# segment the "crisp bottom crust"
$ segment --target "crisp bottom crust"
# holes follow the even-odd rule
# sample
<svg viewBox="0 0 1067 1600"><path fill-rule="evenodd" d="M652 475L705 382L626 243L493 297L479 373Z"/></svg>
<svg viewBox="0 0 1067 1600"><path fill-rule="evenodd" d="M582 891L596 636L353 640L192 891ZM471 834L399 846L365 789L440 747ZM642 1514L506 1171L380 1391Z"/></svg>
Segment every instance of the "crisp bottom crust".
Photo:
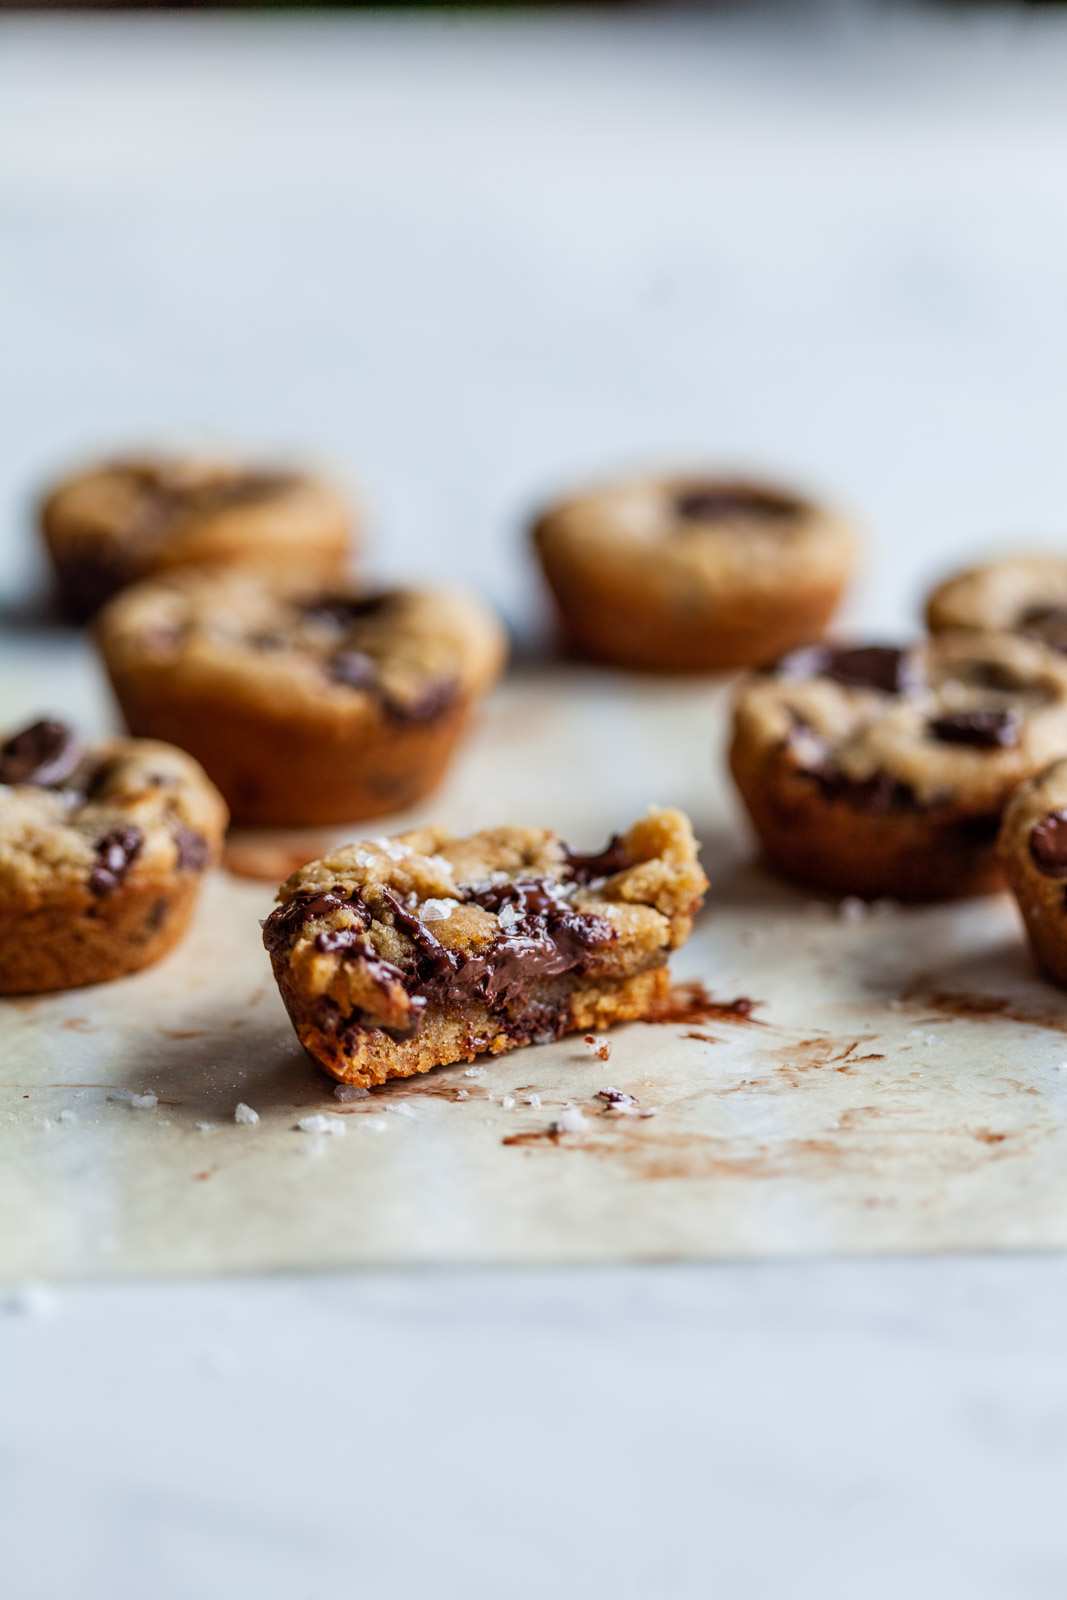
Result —
<svg viewBox="0 0 1067 1600"><path fill-rule="evenodd" d="M408 1077L460 1061L471 1061L480 1053L496 1055L542 1038L542 1034L509 1033L502 1020L476 1005L458 1014L429 1011L415 1038L397 1043L379 1028L354 1028L346 1032L339 1018L330 1019L320 1004L308 1006L286 981L284 966L279 962L275 969L283 998L300 1041L312 1059L340 1081L369 1088L394 1078ZM553 1014L544 1020L544 1037L552 1038L578 1030L601 1029L615 1022L653 1017L666 1000L670 985L668 968L664 965L618 980L577 981L569 988L558 982L533 998Z"/></svg>
<svg viewBox="0 0 1067 1600"><path fill-rule="evenodd" d="M201 873L183 874L123 885L104 898L77 889L30 903L3 902L0 906L0 994L14 996L78 987L108 981L139 970L161 959L181 938L189 922L202 883Z"/></svg>
<svg viewBox="0 0 1067 1600"><path fill-rule="evenodd" d="M919 902L965 897L994 892L1004 886L995 846L999 814L968 814L958 809L866 812L841 801L825 799L812 777L799 772L778 752L746 752L735 747L731 754L731 769L770 866L784 876L809 887L835 894Z"/></svg>

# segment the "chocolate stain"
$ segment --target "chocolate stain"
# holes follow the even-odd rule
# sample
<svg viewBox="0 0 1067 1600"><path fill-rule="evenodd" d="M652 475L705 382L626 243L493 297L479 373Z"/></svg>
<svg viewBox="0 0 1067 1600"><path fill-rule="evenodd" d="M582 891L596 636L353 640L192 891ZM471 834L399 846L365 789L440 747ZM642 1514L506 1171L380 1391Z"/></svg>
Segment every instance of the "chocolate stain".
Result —
<svg viewBox="0 0 1067 1600"><path fill-rule="evenodd" d="M97 1032L95 1025L91 1024L90 1018L82 1017L73 1017L65 1020L61 1025L64 1030L85 1034Z"/></svg>
<svg viewBox="0 0 1067 1600"><path fill-rule="evenodd" d="M938 991L931 993L924 992L921 996L922 1003L938 1013L938 1020L946 1017L975 1020L984 1020L992 1018L1005 1018L1025 1025L1044 1028L1067 1034L1067 1012L1059 1013L1030 1008L1007 997L968 994L954 991Z"/></svg>
<svg viewBox="0 0 1067 1600"><path fill-rule="evenodd" d="M645 1021L656 1023L697 1024L707 1022L766 1025L752 1014L763 1002L744 997L738 997L731 1001L717 1001L707 990L701 981L692 981L673 986L664 1000Z"/></svg>

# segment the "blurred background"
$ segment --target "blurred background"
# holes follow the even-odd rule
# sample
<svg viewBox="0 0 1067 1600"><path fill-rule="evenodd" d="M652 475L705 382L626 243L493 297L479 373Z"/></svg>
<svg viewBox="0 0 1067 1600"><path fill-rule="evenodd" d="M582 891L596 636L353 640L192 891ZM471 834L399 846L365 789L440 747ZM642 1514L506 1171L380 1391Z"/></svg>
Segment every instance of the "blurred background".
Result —
<svg viewBox="0 0 1067 1600"><path fill-rule="evenodd" d="M0 24L0 298L4 424L0 461L0 593L10 601L40 581L26 516L41 482L73 460L140 440L224 441L326 462L366 498L379 571L459 575L485 589L520 629L536 626L538 600L520 538L529 511L562 487L637 465L711 462L764 468L843 500L866 524L873 548L854 613L881 627L912 625L917 595L931 575L980 550L1063 538L1067 456L1062 448L1067 254L1067 12L1057 6L940 8L842 3L698 10L295 12L6 16Z"/></svg>

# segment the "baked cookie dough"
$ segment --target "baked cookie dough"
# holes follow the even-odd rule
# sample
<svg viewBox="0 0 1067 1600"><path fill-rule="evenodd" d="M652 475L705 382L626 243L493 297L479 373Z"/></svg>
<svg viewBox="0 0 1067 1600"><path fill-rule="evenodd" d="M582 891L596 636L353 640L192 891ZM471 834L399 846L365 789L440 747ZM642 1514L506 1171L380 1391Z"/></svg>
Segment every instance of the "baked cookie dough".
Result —
<svg viewBox="0 0 1067 1600"><path fill-rule="evenodd" d="M558 607L565 637L579 653L622 666L679 671L712 671L770 663L795 646L821 636L855 567L856 539L850 527L831 511L781 488L729 478L669 477L641 479L571 498L545 513L533 528L534 543Z"/></svg>
<svg viewBox="0 0 1067 1600"><path fill-rule="evenodd" d="M1036 963L1044 973L1058 983L1067 986L1067 760L1060 759L1018 789L1006 809L997 846L1007 882L1018 903Z"/></svg>
<svg viewBox="0 0 1067 1600"><path fill-rule="evenodd" d="M223 793L236 822L295 826L343 823L397 811L419 800L438 783L469 721L472 708L502 670L505 638L496 618L476 598L448 590L397 590L369 594L339 587L281 591L247 574L185 572L141 584L116 597L98 618L97 637L121 708L131 732L166 739L193 753Z"/></svg>
<svg viewBox="0 0 1067 1600"><path fill-rule="evenodd" d="M368 1087L450 1063L655 1013L668 993L667 956L686 940L707 886L688 819L678 811L653 809L598 856L576 855L549 829L503 827L456 839L436 827L352 844L304 867L284 883L263 932L277 982L300 1041L315 1061L341 1081Z"/></svg>
<svg viewBox="0 0 1067 1600"><path fill-rule="evenodd" d="M153 573L179 566L246 566L275 577L328 583L345 577L352 535L350 509L335 489L305 474L209 459L146 457L113 462L79 473L56 486L41 505L41 524L62 609L73 620L88 618L116 591Z"/></svg>
<svg viewBox="0 0 1067 1600"><path fill-rule="evenodd" d="M9 737L0 747L0 994L13 995L76 987L119 977L155 962L178 942L189 920L205 873L218 861L228 814L221 798L196 762L180 750L152 741L118 738L82 745L70 728L57 721L42 720Z"/></svg>
<svg viewBox="0 0 1067 1600"><path fill-rule="evenodd" d="M1015 632L1041 641L1062 653L1067 653L1067 558L1049 554L1008 557L958 574L939 585L929 596L926 607L926 620L932 634L954 630Z"/></svg>
<svg viewBox="0 0 1067 1600"><path fill-rule="evenodd" d="M1039 643L1010 635L952 633L915 648L814 646L785 657L775 671L745 684L737 699L730 765L770 865L792 879L835 894L932 901L994 890L1003 884L994 844L1005 804L1015 787L1067 749L1067 663Z"/></svg>

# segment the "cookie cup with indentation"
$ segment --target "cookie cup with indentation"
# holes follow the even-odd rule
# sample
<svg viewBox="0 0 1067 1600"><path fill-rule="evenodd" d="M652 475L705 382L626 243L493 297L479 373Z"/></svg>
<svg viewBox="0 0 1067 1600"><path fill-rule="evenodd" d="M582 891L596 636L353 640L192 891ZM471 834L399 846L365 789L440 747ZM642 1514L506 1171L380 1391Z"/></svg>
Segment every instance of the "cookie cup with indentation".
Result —
<svg viewBox="0 0 1067 1600"><path fill-rule="evenodd" d="M1019 907L1036 964L1045 975L1067 988L1067 758L1056 762L1018 789L1006 808L997 848L1005 876Z"/></svg>
<svg viewBox="0 0 1067 1600"><path fill-rule="evenodd" d="M315 1061L344 1082L368 1087L442 1065L624 1020L654 1017L668 997L668 954L685 941L707 886L688 820L678 811L654 809L597 856L578 855L547 828L498 827L461 839L434 827L348 846L302 868L284 883L263 934L277 982L300 1041Z"/></svg>
<svg viewBox="0 0 1067 1600"><path fill-rule="evenodd" d="M330 483L303 472L212 458L148 456L113 462L77 473L52 489L41 506L41 526L63 612L75 621L89 617L116 591L152 574L184 566L248 568L273 579L327 584L347 578L355 536L354 515L344 496Z"/></svg>
<svg viewBox="0 0 1067 1600"><path fill-rule="evenodd" d="M401 590L367 593L342 588L282 589L246 575L184 572L134 587L114 599L98 618L97 637L119 705L131 732L170 740L195 755L226 798L235 823L282 826L327 825L367 819L401 810L427 795L440 782L482 696L499 675L507 650L502 627L480 600L453 590Z"/></svg>
<svg viewBox="0 0 1067 1600"><path fill-rule="evenodd" d="M709 672L770 663L795 646L820 637L840 601L855 564L858 540L851 526L835 512L792 491L746 480L689 475L641 479L570 498L545 513L533 528L533 541L558 609L564 637L579 654L625 667L666 671Z"/></svg>
<svg viewBox="0 0 1067 1600"><path fill-rule="evenodd" d="M959 573L943 581L929 596L926 605L926 621L931 632L937 634L952 630L1013 632L1039 640L1061 653L1067 653L1067 557L1036 553L1006 557Z"/></svg>
<svg viewBox="0 0 1067 1600"><path fill-rule="evenodd" d="M0 994L21 995L83 986L117 978L155 963L180 940L192 915L205 874L218 862L227 816L224 803L197 763L180 750L148 740L109 739L82 747L62 724L43 721L8 740L0 753Z"/></svg>
<svg viewBox="0 0 1067 1600"><path fill-rule="evenodd" d="M736 704L730 766L769 865L793 881L836 894L915 901L941 900L989 892L1004 886L995 844L1004 808L1015 787L1067 749L1067 663L1038 643L1009 635L956 633L915 648L818 646L785 659L776 670L742 686Z"/></svg>

